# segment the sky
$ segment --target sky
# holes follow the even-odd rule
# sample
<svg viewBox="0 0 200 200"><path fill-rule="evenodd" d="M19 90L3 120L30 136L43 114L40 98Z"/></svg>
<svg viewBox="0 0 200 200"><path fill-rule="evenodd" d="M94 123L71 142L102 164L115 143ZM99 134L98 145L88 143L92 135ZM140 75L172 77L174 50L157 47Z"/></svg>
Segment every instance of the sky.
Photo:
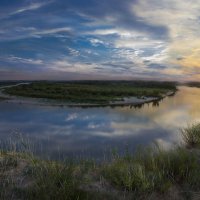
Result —
<svg viewBox="0 0 200 200"><path fill-rule="evenodd" d="M147 80L157 80L196 81L200 80L200 0L89 0L14 0L10 1L6 0L0 0L0 80L71 80L84 79L91 80L100 79L113 80L115 79L126 80L142 79Z"/></svg>

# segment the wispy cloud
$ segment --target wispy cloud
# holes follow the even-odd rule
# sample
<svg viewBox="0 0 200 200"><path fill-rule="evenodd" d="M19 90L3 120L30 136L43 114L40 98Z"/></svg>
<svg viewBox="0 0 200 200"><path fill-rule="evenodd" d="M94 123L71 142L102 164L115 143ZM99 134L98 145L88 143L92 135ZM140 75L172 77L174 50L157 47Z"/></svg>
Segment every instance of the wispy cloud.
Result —
<svg viewBox="0 0 200 200"><path fill-rule="evenodd" d="M14 15L22 13L27 11L36 10L52 2L53 1L48 1L50 2L44 2L40 3L42 2L34 3L33 3L27 6L20 8L13 12L8 15Z"/></svg>
<svg viewBox="0 0 200 200"><path fill-rule="evenodd" d="M39 59L24 58L13 56L11 56L7 58L6 57L7 61L15 63L19 63L32 64L34 65L43 64L43 61Z"/></svg>
<svg viewBox="0 0 200 200"><path fill-rule="evenodd" d="M133 5L133 12L137 14L143 21L156 25L162 25L168 28L170 36L170 42L168 47L169 49L169 56L172 63L180 65L184 67L200 67L199 51L200 40L198 34L200 27L199 21L200 5L197 0L192 1L172 0L168 1L164 0L159 1L159 3L156 1L141 0L137 4ZM184 57L184 59L177 59L177 57Z"/></svg>
<svg viewBox="0 0 200 200"><path fill-rule="evenodd" d="M116 3L116 0L103 0L99 1L93 0L56 0L58 1L45 0L41 2L37 1L32 1L22 0L19 2L11 2L7 4L0 3L0 55L1 59L0 64L0 70L8 69L10 74L12 70L19 73L20 65L23 70L35 69L39 73L44 70L48 76L62 77L67 74L76 74L80 77L104 77L129 79L133 78L179 80L188 79L192 79L196 80L200 78L200 42L199 35L200 25L199 21L200 15L200 5L198 0L189 1L183 0L131 0L121 1Z"/></svg>

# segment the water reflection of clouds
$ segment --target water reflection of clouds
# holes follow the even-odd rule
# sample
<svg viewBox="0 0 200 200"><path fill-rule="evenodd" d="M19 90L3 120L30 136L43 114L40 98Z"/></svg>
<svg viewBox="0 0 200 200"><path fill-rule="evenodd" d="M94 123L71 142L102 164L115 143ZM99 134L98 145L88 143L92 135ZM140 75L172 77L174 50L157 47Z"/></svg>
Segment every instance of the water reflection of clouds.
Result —
<svg viewBox="0 0 200 200"><path fill-rule="evenodd" d="M104 123L99 124L95 124L94 122L88 124L88 129L98 129L107 128L106 124Z"/></svg>
<svg viewBox="0 0 200 200"><path fill-rule="evenodd" d="M48 130L40 136L40 133L35 133L33 138L37 138L39 142L43 148L42 154L58 156L58 152L61 155L66 155L70 156L75 155L82 155L90 156L88 155L94 156L98 156L102 157L104 152L110 150L114 147L118 148L121 151L123 151L127 144L133 151L140 143L145 145L159 138L166 140L168 136L166 131L160 129L155 132L155 129L147 130L140 130L138 134L128 134L122 130L116 130L113 132L96 131L95 133L92 131L89 132L84 130L74 133L70 132L70 134L62 134L62 131L66 131L63 129L50 126ZM60 152L57 150L60 149Z"/></svg>
<svg viewBox="0 0 200 200"><path fill-rule="evenodd" d="M17 130L23 134L28 135L36 141L41 144L44 154L57 156L58 152L60 148L60 154L67 155L78 155L82 153L95 156L101 156L105 149L116 147L122 150L127 143L133 149L140 144L148 144L155 141L168 148L174 143L180 141L179 128L184 126L192 121L200 121L200 90L194 88L188 89L183 87L174 97L164 99L158 107L154 107L150 104L144 106L140 109L120 108L110 109L112 108L90 108L88 109L74 108L43 107L37 106L10 104L0 103L0 138L4 140L13 130Z"/></svg>
<svg viewBox="0 0 200 200"><path fill-rule="evenodd" d="M184 108L182 107L175 110L168 110L167 113L160 113L159 115L155 115L153 119L154 121L155 122L164 128L171 129L179 128L184 126L186 122L188 122L190 120L190 116L186 113Z"/></svg>
<svg viewBox="0 0 200 200"><path fill-rule="evenodd" d="M69 114L65 120L66 121L71 121L77 118L78 116L78 114L76 113L71 113L73 114Z"/></svg>

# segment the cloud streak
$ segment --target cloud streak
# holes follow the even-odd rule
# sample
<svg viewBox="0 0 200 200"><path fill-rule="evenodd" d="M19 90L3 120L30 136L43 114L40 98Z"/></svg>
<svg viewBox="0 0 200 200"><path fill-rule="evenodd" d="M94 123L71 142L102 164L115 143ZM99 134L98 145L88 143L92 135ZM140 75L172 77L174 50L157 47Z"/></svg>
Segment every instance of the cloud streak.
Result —
<svg viewBox="0 0 200 200"><path fill-rule="evenodd" d="M14 15L22 13L28 11L36 10L46 5L47 3L48 2L45 2L41 3L36 3L30 4L30 5L19 9L9 14L10 15Z"/></svg>
<svg viewBox="0 0 200 200"><path fill-rule="evenodd" d="M200 77L200 60L199 56L200 50L200 42L199 35L200 25L199 21L200 17L200 5L197 0L190 1L182 0L129 0L120 2L116 0L104 0L100 1L92 0L64 0L50 1L44 0L43 2L35 1L14 1L9 3L4 0L0 4L0 71L12 73L17 77L20 73L25 74L30 72L30 69L34 71L34 77L40 77L41 72L48 74L45 78L53 78L55 73L55 79L63 79L63 73L70 75L72 72L78 78L89 79L92 74L95 78L128 79L148 79L185 80L198 80ZM3 76L1 72L0 80Z"/></svg>

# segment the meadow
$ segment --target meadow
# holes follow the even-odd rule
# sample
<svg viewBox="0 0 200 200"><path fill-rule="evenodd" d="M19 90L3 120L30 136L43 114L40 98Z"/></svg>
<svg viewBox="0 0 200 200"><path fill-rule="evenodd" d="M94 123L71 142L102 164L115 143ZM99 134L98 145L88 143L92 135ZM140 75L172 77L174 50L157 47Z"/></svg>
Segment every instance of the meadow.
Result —
<svg viewBox="0 0 200 200"><path fill-rule="evenodd" d="M134 81L74 81L72 82L34 82L30 84L26 85L20 85L15 87L11 87L4 90L4 93L11 95L27 97L40 98L59 100L65 101L71 103L88 103L103 104L108 103L112 101L119 101L126 97L154 97L160 98L163 95L170 91L176 91L176 84L171 82Z"/></svg>

